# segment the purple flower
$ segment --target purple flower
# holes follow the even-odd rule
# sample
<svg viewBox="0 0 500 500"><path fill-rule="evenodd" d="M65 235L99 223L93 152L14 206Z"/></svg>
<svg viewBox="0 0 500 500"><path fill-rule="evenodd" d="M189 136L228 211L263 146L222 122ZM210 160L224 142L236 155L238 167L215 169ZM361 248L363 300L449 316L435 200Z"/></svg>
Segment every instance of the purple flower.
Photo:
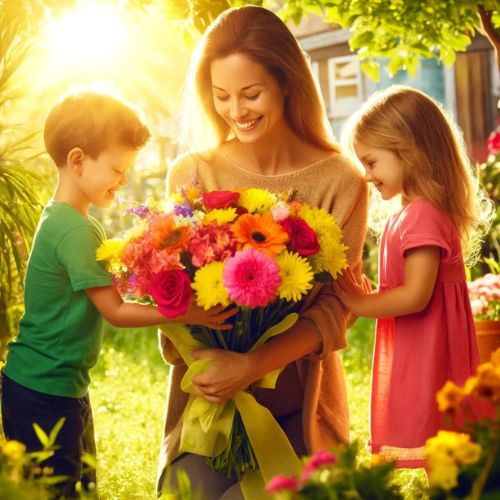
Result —
<svg viewBox="0 0 500 500"><path fill-rule="evenodd" d="M176 204L174 207L175 214L179 216L187 217L191 217L193 214L192 208L188 202L185 202L181 204Z"/></svg>
<svg viewBox="0 0 500 500"><path fill-rule="evenodd" d="M137 207L131 208L126 211L127 215L131 213L137 216L142 217L149 214L149 209L147 205L140 205Z"/></svg>

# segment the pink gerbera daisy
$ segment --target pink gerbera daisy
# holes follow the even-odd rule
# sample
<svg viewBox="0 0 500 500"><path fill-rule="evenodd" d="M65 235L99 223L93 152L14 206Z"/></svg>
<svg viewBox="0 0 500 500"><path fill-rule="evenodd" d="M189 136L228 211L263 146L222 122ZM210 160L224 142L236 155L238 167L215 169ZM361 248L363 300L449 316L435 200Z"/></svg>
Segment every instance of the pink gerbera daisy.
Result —
<svg viewBox="0 0 500 500"><path fill-rule="evenodd" d="M227 260L223 272L223 283L229 293L230 298L238 304L252 308L265 306L275 299L277 291L281 283L281 279L278 265L272 257L261 251L251 248L246 248Z"/></svg>

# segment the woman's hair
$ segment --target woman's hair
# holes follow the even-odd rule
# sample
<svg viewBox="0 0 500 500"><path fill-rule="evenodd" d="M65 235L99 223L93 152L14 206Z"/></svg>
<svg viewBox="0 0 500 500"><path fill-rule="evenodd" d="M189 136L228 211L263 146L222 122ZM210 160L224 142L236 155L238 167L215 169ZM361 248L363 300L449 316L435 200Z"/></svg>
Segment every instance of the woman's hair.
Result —
<svg viewBox="0 0 500 500"><path fill-rule="evenodd" d="M468 263L472 263L478 256L482 237L488 229L492 215L492 204L479 184L474 165L467 151L461 134L457 127L441 106L429 96L413 88L395 85L374 94L368 100L350 119L344 138L348 148L353 153L356 142L366 146L389 150L397 155L403 170L402 196L410 201L420 198L427 199L439 207L451 217L461 237L463 250L468 259Z"/></svg>
<svg viewBox="0 0 500 500"><path fill-rule="evenodd" d="M220 14L216 20L209 26L193 55L186 85L182 121L183 136L182 141L185 145L198 151L215 149L231 137L231 130L227 123L219 116L214 107L210 67L213 61L235 54L243 54L264 67L273 76L286 94L285 103L285 117L291 129L300 137L309 143L324 149L340 151L339 146L333 141L323 102L318 89L315 84L307 57L292 34L280 18L270 11L258 6L249 5L242 7L229 9Z"/></svg>

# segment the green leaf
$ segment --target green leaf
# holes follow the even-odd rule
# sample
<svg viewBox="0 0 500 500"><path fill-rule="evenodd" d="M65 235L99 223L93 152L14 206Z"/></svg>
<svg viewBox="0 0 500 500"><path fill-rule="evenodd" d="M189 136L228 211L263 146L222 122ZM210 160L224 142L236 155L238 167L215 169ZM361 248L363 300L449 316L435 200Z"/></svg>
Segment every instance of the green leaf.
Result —
<svg viewBox="0 0 500 500"><path fill-rule="evenodd" d="M65 422L65 416L58 420L58 421L50 432L48 442L48 448L51 448L54 444L58 434L63 426Z"/></svg>
<svg viewBox="0 0 500 500"><path fill-rule="evenodd" d="M372 41L374 37L374 33L371 31L365 31L360 33L356 33L349 42L351 48L356 50L362 47L366 46Z"/></svg>
<svg viewBox="0 0 500 500"><path fill-rule="evenodd" d="M362 70L372 81L377 82L380 80L380 66L378 62L372 61L365 61L361 62L361 68Z"/></svg>

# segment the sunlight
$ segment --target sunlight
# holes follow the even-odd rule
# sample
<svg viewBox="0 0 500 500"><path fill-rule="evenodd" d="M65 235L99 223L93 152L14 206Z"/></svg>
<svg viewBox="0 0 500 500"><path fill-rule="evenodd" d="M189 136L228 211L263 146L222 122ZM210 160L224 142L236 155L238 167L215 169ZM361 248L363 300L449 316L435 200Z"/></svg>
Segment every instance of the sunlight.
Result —
<svg viewBox="0 0 500 500"><path fill-rule="evenodd" d="M80 3L74 10L66 12L59 17L54 17L47 22L46 29L46 35L52 57L58 61L60 65L69 66L76 66L81 69L108 65L118 57L123 48L127 33L127 25L117 9L107 4L95 2Z"/></svg>

